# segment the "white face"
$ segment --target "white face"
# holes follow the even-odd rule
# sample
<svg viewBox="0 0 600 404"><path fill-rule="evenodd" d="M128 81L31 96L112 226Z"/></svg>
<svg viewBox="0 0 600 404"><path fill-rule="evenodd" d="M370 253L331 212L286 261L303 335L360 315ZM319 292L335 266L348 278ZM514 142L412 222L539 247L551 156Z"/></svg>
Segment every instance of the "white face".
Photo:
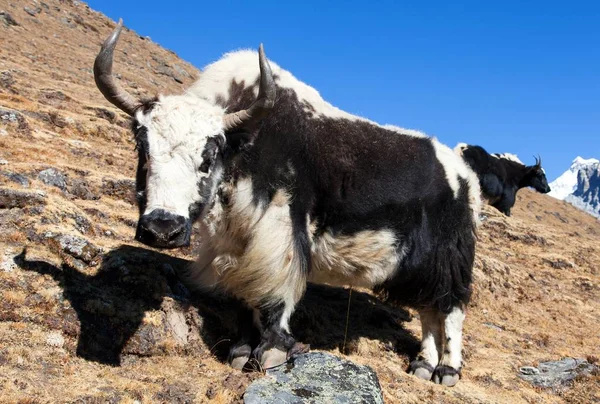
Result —
<svg viewBox="0 0 600 404"><path fill-rule="evenodd" d="M146 215L158 209L189 219L190 211L209 203L216 184L221 176L221 164L215 164L219 149L225 142L222 120L224 110L201 99L184 95L161 97L149 112L139 111L136 116L137 126L138 147L143 151L146 161L140 156L140 164L144 166L138 168L138 196L142 192L140 200L141 214Z"/></svg>

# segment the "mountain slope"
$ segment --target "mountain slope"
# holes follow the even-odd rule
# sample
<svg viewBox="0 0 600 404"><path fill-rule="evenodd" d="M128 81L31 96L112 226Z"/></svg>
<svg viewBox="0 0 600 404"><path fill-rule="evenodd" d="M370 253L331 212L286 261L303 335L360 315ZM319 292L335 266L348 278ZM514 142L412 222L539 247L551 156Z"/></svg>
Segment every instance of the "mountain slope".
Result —
<svg viewBox="0 0 600 404"><path fill-rule="evenodd" d="M136 155L127 117L106 102L94 86L91 65L102 40L115 24L80 1L56 0L21 2L0 0L0 175L0 402L239 402L246 386L261 374L236 372L222 362L235 335L236 319L228 301L213 296L191 296L178 282L174 273L193 259L193 247L169 252L152 250L132 240L138 213L132 193ZM352 291L346 348L342 354L349 290L312 286L292 321L292 328L300 341L372 367L378 374L386 402L505 402L592 402L599 399L600 376L578 379L572 388L539 389L517 377L519 367L568 356L596 360L600 338L597 330L600 313L600 222L565 202L522 189L510 219L485 206L474 272L474 296L468 310L464 333L465 364L461 382L452 390L415 379L405 373L421 334L416 312L388 306L364 290ZM121 82L131 93L149 95L182 91L200 72L137 33L126 31L116 53L115 72L121 75Z"/></svg>

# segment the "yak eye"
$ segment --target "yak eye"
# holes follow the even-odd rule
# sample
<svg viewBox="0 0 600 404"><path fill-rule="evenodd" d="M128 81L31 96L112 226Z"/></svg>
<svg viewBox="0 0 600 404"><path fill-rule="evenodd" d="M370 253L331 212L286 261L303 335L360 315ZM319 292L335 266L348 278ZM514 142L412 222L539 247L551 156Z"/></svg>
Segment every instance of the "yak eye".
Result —
<svg viewBox="0 0 600 404"><path fill-rule="evenodd" d="M211 163L211 161L209 160L204 160L202 164L200 165L199 170L199 171L204 173L208 173Z"/></svg>

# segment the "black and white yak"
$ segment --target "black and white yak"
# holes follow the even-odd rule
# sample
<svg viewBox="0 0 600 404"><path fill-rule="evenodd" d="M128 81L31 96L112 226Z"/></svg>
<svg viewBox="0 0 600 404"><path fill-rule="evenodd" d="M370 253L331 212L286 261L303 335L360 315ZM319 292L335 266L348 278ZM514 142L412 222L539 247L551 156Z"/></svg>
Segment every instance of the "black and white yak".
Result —
<svg viewBox="0 0 600 404"><path fill-rule="evenodd" d="M408 371L418 377L451 386L459 380L463 320L470 293L480 199L477 177L451 149L416 131L381 125L345 112L324 101L317 91L266 59L262 46L258 51L237 51L204 68L198 81L182 95L170 95L143 102L124 91L112 75L113 52L121 30L121 22L107 39L95 61L94 72L98 88L110 102L131 116L139 154L137 189L140 215L135 239L152 247L171 248L189 245L192 223L199 221L204 229L198 259L187 275L187 281L200 288L217 288L241 300L248 308L248 315L261 337L252 351L249 340L244 338L230 350L230 364L239 368L252 356L266 369L284 362L295 343L288 322L305 290L307 281L369 288L386 293L392 301L418 309L422 325L422 350Z"/></svg>
<svg viewBox="0 0 600 404"><path fill-rule="evenodd" d="M515 155L507 153L501 154L496 153L490 154L480 146L459 143L455 148L455 152L462 157L478 176L482 195L487 199L488 203L507 216L511 216L511 209L516 201L516 194L519 189L530 186L540 193L547 193L551 191L540 158L536 158L535 165L527 166L520 161Z"/></svg>

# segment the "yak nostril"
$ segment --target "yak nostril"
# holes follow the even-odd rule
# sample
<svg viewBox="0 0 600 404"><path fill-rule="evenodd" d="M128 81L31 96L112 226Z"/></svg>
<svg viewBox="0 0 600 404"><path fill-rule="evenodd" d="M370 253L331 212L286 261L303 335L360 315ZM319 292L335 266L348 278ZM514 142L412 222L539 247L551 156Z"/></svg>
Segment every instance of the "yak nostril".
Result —
<svg viewBox="0 0 600 404"><path fill-rule="evenodd" d="M183 231L185 230L185 226L183 225L179 225L179 226L173 229L172 231L168 233L167 238L168 236L168 241L171 241L175 239L180 236Z"/></svg>

